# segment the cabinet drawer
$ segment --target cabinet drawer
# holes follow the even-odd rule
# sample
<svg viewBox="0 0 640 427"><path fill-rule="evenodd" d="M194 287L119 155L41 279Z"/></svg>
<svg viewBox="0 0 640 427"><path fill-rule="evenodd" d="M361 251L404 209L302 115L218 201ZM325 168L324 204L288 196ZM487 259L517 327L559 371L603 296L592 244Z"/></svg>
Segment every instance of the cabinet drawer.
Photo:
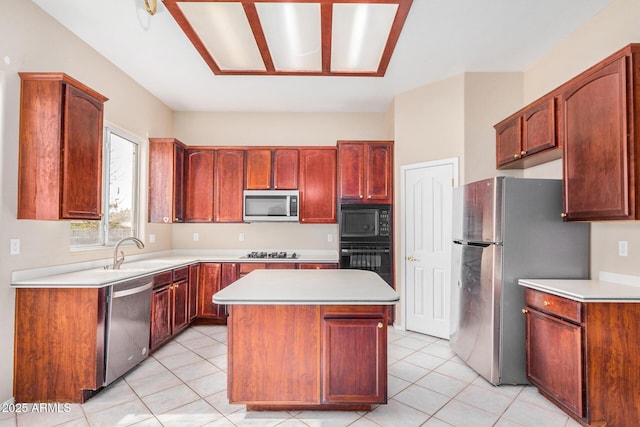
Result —
<svg viewBox="0 0 640 427"><path fill-rule="evenodd" d="M172 279L172 273L171 271L167 271L154 275L153 280L154 288L170 283L171 283Z"/></svg>
<svg viewBox="0 0 640 427"><path fill-rule="evenodd" d="M530 289L526 289L525 296L525 302L528 307L531 307L547 313L561 317L574 322L581 323L582 321L582 303L546 293Z"/></svg>
<svg viewBox="0 0 640 427"><path fill-rule="evenodd" d="M189 268L190 267L186 266L173 270L173 281L175 282L183 280L187 278L189 273Z"/></svg>

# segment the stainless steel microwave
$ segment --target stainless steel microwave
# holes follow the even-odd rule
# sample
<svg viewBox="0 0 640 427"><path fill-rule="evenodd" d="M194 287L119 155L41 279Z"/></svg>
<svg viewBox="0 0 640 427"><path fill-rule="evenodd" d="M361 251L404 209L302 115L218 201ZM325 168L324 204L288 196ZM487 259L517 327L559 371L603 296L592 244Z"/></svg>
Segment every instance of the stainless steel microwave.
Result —
<svg viewBox="0 0 640 427"><path fill-rule="evenodd" d="M299 222L299 192L296 190L245 190L243 194L243 220L246 222Z"/></svg>

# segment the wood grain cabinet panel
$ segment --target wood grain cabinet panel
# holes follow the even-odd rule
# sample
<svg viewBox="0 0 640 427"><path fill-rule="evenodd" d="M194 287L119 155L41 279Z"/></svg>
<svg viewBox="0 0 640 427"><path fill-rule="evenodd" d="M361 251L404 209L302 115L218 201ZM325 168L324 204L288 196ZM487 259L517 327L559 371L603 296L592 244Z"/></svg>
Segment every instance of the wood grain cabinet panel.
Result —
<svg viewBox="0 0 640 427"><path fill-rule="evenodd" d="M390 204L393 200L393 141L338 141L338 196L343 202L358 203L377 203Z"/></svg>
<svg viewBox="0 0 640 427"><path fill-rule="evenodd" d="M152 293L151 312L151 318L150 351L155 351L162 345L186 328L190 324L189 305L189 273L190 267L186 266L170 271L157 274L154 278L154 288Z"/></svg>
<svg viewBox="0 0 640 427"><path fill-rule="evenodd" d="M149 178L148 201L148 221L155 223L176 223L184 222L185 197L184 184L184 165L185 147L183 143L173 138L149 138Z"/></svg>
<svg viewBox="0 0 640 427"><path fill-rule="evenodd" d="M640 418L640 407L630 402L640 402L640 336L630 333L640 321L640 303L628 302L579 302L531 289L525 289L526 315L527 379L546 397L583 425L602 426L633 426Z"/></svg>
<svg viewBox="0 0 640 427"><path fill-rule="evenodd" d="M200 269L199 264L194 264L189 266L189 273L188 296L189 301L188 304L188 310L189 322L193 322L193 321L198 315L198 303L199 293L198 289L199 285L199 276Z"/></svg>
<svg viewBox="0 0 640 427"><path fill-rule="evenodd" d="M224 149L220 149L216 151L215 167L214 190L214 218L215 222L243 222L243 200L244 178L244 150Z"/></svg>
<svg viewBox="0 0 640 427"><path fill-rule="evenodd" d="M228 311L226 305L219 305L212 302L213 295L235 281L240 277L238 263L200 263L199 302L199 309L198 318L224 322L228 316Z"/></svg>
<svg viewBox="0 0 640 427"><path fill-rule="evenodd" d="M102 215L102 189L103 105L107 98L63 73L19 73L21 80L18 185L18 219L56 220L69 219L99 220Z"/></svg>
<svg viewBox="0 0 640 427"><path fill-rule="evenodd" d="M67 402L82 403L91 396L91 391L96 390L102 386L104 379L104 348L106 303L106 288L73 288L69 289L53 288L18 288L16 292L16 298L14 378L13 390L15 401L20 403L37 402Z"/></svg>
<svg viewBox="0 0 640 427"><path fill-rule="evenodd" d="M211 149L187 149L186 154L186 174L185 183L186 191L185 212L186 222L213 222L214 216L214 173L215 151Z"/></svg>
<svg viewBox="0 0 640 427"><path fill-rule="evenodd" d="M251 148L247 149L246 158L246 189L253 190L269 189L286 190L294 190L298 188L298 170L299 156L297 148L280 148L274 149L262 148Z"/></svg>
<svg viewBox="0 0 640 427"><path fill-rule="evenodd" d="M305 224L316 223L336 223L337 211L336 184L337 180L336 171L337 165L336 148L332 147L300 148L300 173L299 183L300 201L299 214L300 222Z"/></svg>
<svg viewBox="0 0 640 427"><path fill-rule="evenodd" d="M606 60L594 68L571 81L562 92L561 101L564 118L563 132L565 141L564 148L564 214L568 220L638 219L638 167L636 163L640 151L634 127L634 119L630 114L640 107L640 99L632 89L632 82L638 82L640 78L638 48L624 50L614 59Z"/></svg>

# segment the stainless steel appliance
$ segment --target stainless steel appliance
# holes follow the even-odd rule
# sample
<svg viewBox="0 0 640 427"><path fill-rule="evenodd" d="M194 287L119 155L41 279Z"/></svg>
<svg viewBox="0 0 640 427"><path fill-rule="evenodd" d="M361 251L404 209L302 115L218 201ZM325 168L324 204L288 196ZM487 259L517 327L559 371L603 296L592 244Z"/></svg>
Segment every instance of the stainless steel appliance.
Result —
<svg viewBox="0 0 640 427"><path fill-rule="evenodd" d="M564 223L560 216L562 209L562 184L560 180L548 180L499 177L464 185L453 190L453 242L450 345L457 355L482 376L493 384L526 384L525 325L522 310L524 306L524 289L516 283L519 278L589 278L589 223Z"/></svg>
<svg viewBox="0 0 640 427"><path fill-rule="evenodd" d="M104 385L108 385L148 357L148 349L150 337L151 301L153 283L152 276L129 280L112 286L108 298L105 343L105 378Z"/></svg>
<svg viewBox="0 0 640 427"><path fill-rule="evenodd" d="M246 222L267 222L271 221L280 222L299 222L299 207L298 209L299 193L297 190L244 190L243 195L243 220Z"/></svg>
<svg viewBox="0 0 640 427"><path fill-rule="evenodd" d="M341 269L357 269L374 271L390 285L393 286L393 268L391 227L392 211L390 204L341 204L340 209L339 221L340 251L339 263Z"/></svg>

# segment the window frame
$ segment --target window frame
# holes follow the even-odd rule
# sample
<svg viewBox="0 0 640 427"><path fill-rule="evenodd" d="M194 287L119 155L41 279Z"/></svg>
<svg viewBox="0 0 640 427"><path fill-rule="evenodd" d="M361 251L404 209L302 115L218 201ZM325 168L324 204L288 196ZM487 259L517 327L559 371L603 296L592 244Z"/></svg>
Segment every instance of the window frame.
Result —
<svg viewBox="0 0 640 427"><path fill-rule="evenodd" d="M102 148L103 152L102 171L102 195L103 214L98 225L99 233L99 242L94 244L80 245L74 245L70 243L71 250L78 251L114 247L117 242L113 241L109 241L110 197L111 157L112 134L133 144L133 160L132 165L134 168L132 176L131 202L132 216L132 237L140 238L140 199L141 155L142 139L135 136L111 124L105 123L103 130L103 139Z"/></svg>

